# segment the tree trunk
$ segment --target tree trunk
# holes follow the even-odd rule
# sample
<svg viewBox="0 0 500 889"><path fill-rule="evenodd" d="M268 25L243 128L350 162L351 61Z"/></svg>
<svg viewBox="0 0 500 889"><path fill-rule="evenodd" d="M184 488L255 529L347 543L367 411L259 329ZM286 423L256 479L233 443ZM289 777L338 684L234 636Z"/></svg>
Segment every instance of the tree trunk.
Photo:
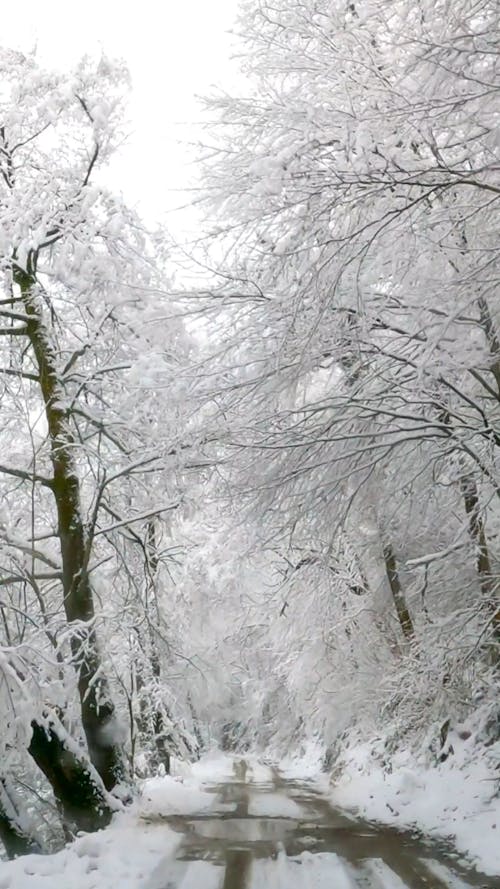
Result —
<svg viewBox="0 0 500 889"><path fill-rule="evenodd" d="M491 362L489 370L493 374L496 383L499 401L500 399L500 343L494 322L490 312L488 302L483 296L478 299L480 315L480 320L485 336L491 356Z"/></svg>
<svg viewBox="0 0 500 889"><path fill-rule="evenodd" d="M147 522L147 550L149 573L149 579L146 591L146 600L145 604L147 615L149 638L149 652L152 674L158 689L161 684L161 666L152 624L152 617L150 613L153 603L156 604L156 592L158 569L158 552L156 526L154 517ZM152 716L153 741L155 748L154 765L163 765L166 773L170 775L171 765L171 756L166 742L172 743L171 737L166 733L164 716L160 709L156 706Z"/></svg>
<svg viewBox="0 0 500 889"><path fill-rule="evenodd" d="M496 639L500 641L500 604L498 596L498 584L492 577L485 526L482 515L476 479L472 473L466 468L464 455L460 455L459 460L460 465L463 469L460 479L460 486L469 525L469 535L477 549L476 569L479 579L481 590L492 613L492 620L493 632ZM494 375L500 390L500 379L499 344L487 305L484 300L480 300L481 321L494 361L490 369ZM448 410L440 406L439 411L441 421L451 428L452 424Z"/></svg>
<svg viewBox="0 0 500 889"><path fill-rule="evenodd" d="M88 572L91 544L86 535L80 507L80 486L73 455L75 444L66 413L64 394L58 376L57 357L51 345L49 332L44 325L34 272L14 268L14 280L20 289L25 312L29 319L25 328L36 360L49 434L53 472L51 487L56 504L62 565L62 580L65 612L68 624L75 624L75 631L71 638L72 655L78 675L78 688L81 706L81 716L91 761L102 778L106 789L110 790L124 775L122 751L116 740L115 713L106 679L102 676L101 661L94 625L93 593Z"/></svg>
<svg viewBox="0 0 500 889"><path fill-rule="evenodd" d="M8 858L12 859L21 855L40 852L41 850L37 842L25 831L20 822L18 807L15 803L12 792L5 777L0 777L0 838L5 848Z"/></svg>
<svg viewBox="0 0 500 889"><path fill-rule="evenodd" d="M197 755L199 760L200 754L204 747L204 743L199 724L198 718L195 712L194 706L192 700L191 696L188 692L187 698L187 702L191 715L193 731L198 747Z"/></svg>
<svg viewBox="0 0 500 889"><path fill-rule="evenodd" d="M391 545L384 546L384 558L387 575L392 595L400 625L404 635L408 641L413 641L415 637L414 629L412 621L401 586L394 553Z"/></svg>
<svg viewBox="0 0 500 889"><path fill-rule="evenodd" d="M108 825L111 818L112 812L106 799L104 788L84 757L71 747L75 746L61 725L51 719L44 725L34 720L31 724L33 732L29 748L30 754L51 785L63 819L64 828L72 830L94 831Z"/></svg>
<svg viewBox="0 0 500 889"><path fill-rule="evenodd" d="M476 480L472 474L464 474L460 480L461 488L464 500L465 509L468 519L470 536L476 548L476 568L482 593L493 615L492 620L495 637L500 638L500 607L498 599L498 585L492 574L484 522L481 513L481 509Z"/></svg>
<svg viewBox="0 0 500 889"><path fill-rule="evenodd" d="M476 567L482 592L492 613L492 625L495 638L500 642L500 603L498 597L498 585L492 577L485 527L481 512L476 480L472 474L467 473L460 479L464 503L469 523L469 533L477 549L477 556ZM478 298L478 304L480 316L480 325L483 331L491 359L489 369L495 380L496 388L496 397L500 402L500 343L495 323L490 311L488 300L484 296Z"/></svg>
<svg viewBox="0 0 500 889"><path fill-rule="evenodd" d="M171 768L171 756L166 744L168 736L165 733L163 714L156 709L153 718L153 723L154 741L156 753L155 759L159 765L163 765L166 774L170 774Z"/></svg>
<svg viewBox="0 0 500 889"><path fill-rule="evenodd" d="M136 672L136 684L139 700L138 728L143 740L149 747L150 753L148 757L150 768L155 771L161 764L165 770L166 774L170 774L170 752L167 746L167 742L172 743L172 738L166 733L164 716L156 703L151 708L151 688L148 695L146 684L141 673ZM149 654L153 673L154 683L158 689L160 673L158 659L155 654ZM154 668L158 664L157 670Z"/></svg>

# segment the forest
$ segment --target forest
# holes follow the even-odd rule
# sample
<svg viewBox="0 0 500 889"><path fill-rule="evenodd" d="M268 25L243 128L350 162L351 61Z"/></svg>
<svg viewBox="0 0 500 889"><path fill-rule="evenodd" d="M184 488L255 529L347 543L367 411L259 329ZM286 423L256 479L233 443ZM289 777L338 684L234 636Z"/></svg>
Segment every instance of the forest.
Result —
<svg viewBox="0 0 500 889"><path fill-rule="evenodd" d="M106 827L147 776L170 773L172 759L193 762L214 746L237 754L264 753L276 760L317 744L324 772L341 776L356 745L364 744L388 773L402 751L432 769L453 761L457 739L473 739L470 758L489 756L491 795L499 795L500 515L500 6L492 0L242 0L236 30L240 79L236 89L214 91L203 100L204 125L197 147L197 185L186 199L196 209L198 230L186 245L165 227L151 228L108 182L106 173L127 134L128 71L122 61L87 56L71 71L45 68L36 57L5 48L0 52L0 435L0 837L7 857L58 849L77 833Z"/></svg>

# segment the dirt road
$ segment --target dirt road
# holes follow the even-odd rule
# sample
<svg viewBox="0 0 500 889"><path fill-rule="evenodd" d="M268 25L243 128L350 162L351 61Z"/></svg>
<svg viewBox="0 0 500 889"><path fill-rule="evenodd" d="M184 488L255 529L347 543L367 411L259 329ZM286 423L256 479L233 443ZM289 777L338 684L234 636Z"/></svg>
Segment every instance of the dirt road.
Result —
<svg viewBox="0 0 500 889"><path fill-rule="evenodd" d="M498 878L484 876L463 864L445 845L363 822L332 808L310 782L285 780L276 773L272 781L260 782L252 780L251 769L242 761L235 763L233 779L204 787L216 795L215 807L208 812L168 818L169 824L182 836L175 859L162 860L146 889L474 889L499 889Z"/></svg>

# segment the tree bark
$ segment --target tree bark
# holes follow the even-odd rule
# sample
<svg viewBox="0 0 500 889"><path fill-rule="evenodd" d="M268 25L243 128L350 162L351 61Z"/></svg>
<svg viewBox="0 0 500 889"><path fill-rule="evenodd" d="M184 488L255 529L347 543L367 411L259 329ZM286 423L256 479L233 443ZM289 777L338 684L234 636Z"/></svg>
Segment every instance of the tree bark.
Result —
<svg viewBox="0 0 500 889"><path fill-rule="evenodd" d="M458 458L463 471L460 476L460 486L469 526L469 535L477 550L476 567L481 590L492 614L492 620L493 632L496 639L500 641L500 603L498 595L498 582L493 579L491 569L485 525L482 514L476 479L472 473L467 470L463 454ZM494 375L500 389L500 369L498 347L498 341L487 304L484 300L480 300L481 322L495 362L490 369ZM448 409L440 407L439 411L441 420L451 428L452 424Z"/></svg>
<svg viewBox="0 0 500 889"><path fill-rule="evenodd" d="M33 732L29 748L30 754L51 785L66 829L74 830L94 831L109 824L112 813L105 796L104 787L100 784L85 758L77 753L68 742L64 729L51 720L45 725L34 720L31 724Z"/></svg>
<svg viewBox="0 0 500 889"><path fill-rule="evenodd" d="M146 592L146 608L148 620L149 644L149 654L152 674L157 686L161 686L161 664L153 629L151 612L152 600L156 603L156 592L158 569L159 564L156 526L154 517L147 522L147 551L149 566L149 580ZM170 774L171 766L171 755L167 745L168 741L172 746L172 738L166 733L164 716L160 709L156 706L152 715L153 744L155 748L154 765L163 765L167 774Z"/></svg>
<svg viewBox="0 0 500 889"><path fill-rule="evenodd" d="M187 702L191 715L193 731L198 747L198 759L200 754L204 747L204 743L200 728L199 722L194 707L190 693L188 693L187 698Z"/></svg>
<svg viewBox="0 0 500 889"><path fill-rule="evenodd" d="M153 716L153 724L154 740L157 764L164 767L166 774L170 774L171 770L171 756L167 746L167 739L171 740L165 733L163 714L156 709Z"/></svg>
<svg viewBox="0 0 500 889"><path fill-rule="evenodd" d="M485 527L482 516L476 480L472 474L464 474L460 480L461 488L464 500L465 509L468 519L470 536L476 547L476 568L482 593L492 613L493 630L496 637L500 639L500 604L498 600L498 585L492 574Z"/></svg>
<svg viewBox="0 0 500 889"><path fill-rule="evenodd" d="M405 597L401 587L399 575L397 568L395 556L391 544L384 545L384 559L388 579L399 622L405 638L409 641L413 641L415 637L413 623L407 606Z"/></svg>
<svg viewBox="0 0 500 889"><path fill-rule="evenodd" d="M480 314L480 322L483 329L490 353L491 357L490 371L493 375L496 383L499 401L500 399L500 343L495 325L493 321L487 300L481 296L478 301Z"/></svg>
<svg viewBox="0 0 500 889"><path fill-rule="evenodd" d="M56 354L51 345L50 336L43 320L34 271L14 267L14 280L20 290L25 313L29 318L26 325L26 332L35 356L49 434L53 472L51 488L55 501L58 519L58 531L61 553L64 609L68 623L76 626L71 638L72 656L77 671L82 723L87 742L90 759L104 782L106 789L110 790L124 775L122 751L116 740L115 713L107 682L102 674L101 661L94 625L93 593L88 572L91 544L86 535L80 507L80 484L73 458L75 445L59 379Z"/></svg>

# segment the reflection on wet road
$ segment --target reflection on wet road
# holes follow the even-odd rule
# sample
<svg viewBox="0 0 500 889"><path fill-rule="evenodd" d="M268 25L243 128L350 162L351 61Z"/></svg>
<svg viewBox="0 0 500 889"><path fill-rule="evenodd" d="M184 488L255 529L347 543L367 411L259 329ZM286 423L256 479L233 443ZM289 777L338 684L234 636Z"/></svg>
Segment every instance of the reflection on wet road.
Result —
<svg viewBox="0 0 500 889"><path fill-rule="evenodd" d="M234 779L204 787L216 795L216 806L208 812L186 816L171 816L167 822L183 836L175 860L166 860L159 865L146 889L494 889L498 889L498 878L484 876L460 863L455 855L443 845L361 821L332 808L309 782L284 780L277 773L271 781L255 782L243 761L234 765Z"/></svg>

